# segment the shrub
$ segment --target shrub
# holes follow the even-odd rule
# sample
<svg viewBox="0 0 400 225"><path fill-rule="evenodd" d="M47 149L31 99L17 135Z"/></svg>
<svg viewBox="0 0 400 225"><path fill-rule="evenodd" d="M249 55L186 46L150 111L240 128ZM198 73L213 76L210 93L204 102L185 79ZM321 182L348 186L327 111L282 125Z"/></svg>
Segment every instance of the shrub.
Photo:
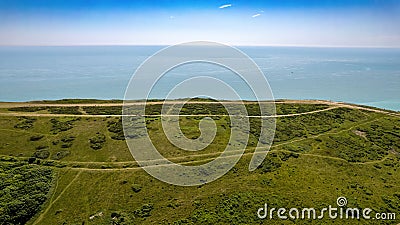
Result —
<svg viewBox="0 0 400 225"><path fill-rule="evenodd" d="M45 136L43 135L34 135L30 137L30 141L36 141L40 140Z"/></svg>
<svg viewBox="0 0 400 225"><path fill-rule="evenodd" d="M145 218L151 216L151 212L153 208L153 205L151 204L145 204L140 208L135 210L134 213L137 216L141 218Z"/></svg>
<svg viewBox="0 0 400 225"><path fill-rule="evenodd" d="M83 107L83 109L87 114L94 115L122 115L122 107L120 106L96 106L94 107L91 106L87 107Z"/></svg>
<svg viewBox="0 0 400 225"><path fill-rule="evenodd" d="M61 132L66 131L73 128L73 122L74 122L81 119L79 118L75 118L69 119L65 121L62 121L58 119L54 118L53 117L50 121L52 124L52 126L51 130L53 134L56 134Z"/></svg>
<svg viewBox="0 0 400 225"><path fill-rule="evenodd" d="M51 113L56 114L65 114L80 115L83 113L79 111L79 107L77 106L70 107L66 107L62 106L64 107L49 107L47 108Z"/></svg>
<svg viewBox="0 0 400 225"><path fill-rule="evenodd" d="M108 131L112 133L114 134L110 137L115 140L125 140L124 132L123 131L122 120L120 117L118 121L112 120L113 121L108 121L107 126Z"/></svg>
<svg viewBox="0 0 400 225"><path fill-rule="evenodd" d="M36 147L36 150L40 150L48 148L49 147L44 145L40 145Z"/></svg>
<svg viewBox="0 0 400 225"><path fill-rule="evenodd" d="M281 167L282 163L281 159L279 158L277 154L271 153L273 154L268 154L264 161L262 163L259 167L260 170L265 173L268 172L273 172L277 170Z"/></svg>
<svg viewBox="0 0 400 225"><path fill-rule="evenodd" d="M20 117L18 118L19 122L13 127L15 128L24 129L26 129L24 130L29 129L33 127L33 123L36 121L36 118L24 117Z"/></svg>
<svg viewBox="0 0 400 225"><path fill-rule="evenodd" d="M72 146L72 142L66 142L68 143L63 143L61 144L61 148L70 148Z"/></svg>
<svg viewBox="0 0 400 225"><path fill-rule="evenodd" d="M46 107L17 107L13 108L9 108L8 111L26 112L35 112L45 110L48 108Z"/></svg>
<svg viewBox="0 0 400 225"><path fill-rule="evenodd" d="M39 150L35 152L33 156L37 158L44 159L48 158L50 156L50 152L47 150Z"/></svg>
<svg viewBox="0 0 400 225"><path fill-rule="evenodd" d="M29 157L28 159L28 163L31 164L35 163L36 159L35 157Z"/></svg>
<svg viewBox="0 0 400 225"><path fill-rule="evenodd" d="M73 142L75 139L75 137L73 136L68 136L61 138L61 143L62 141L61 148L70 148L72 146ZM58 141L53 141L53 144L56 144L54 145L58 144Z"/></svg>
<svg viewBox="0 0 400 225"><path fill-rule="evenodd" d="M58 160L59 160L69 155L70 153L69 151L65 150L64 151L60 151L52 155L51 159Z"/></svg>
<svg viewBox="0 0 400 225"><path fill-rule="evenodd" d="M90 141L90 147L93 149L98 150L102 148L103 147L106 140L106 138L104 134L100 134L98 133L97 135L91 138L90 137L89 143Z"/></svg>

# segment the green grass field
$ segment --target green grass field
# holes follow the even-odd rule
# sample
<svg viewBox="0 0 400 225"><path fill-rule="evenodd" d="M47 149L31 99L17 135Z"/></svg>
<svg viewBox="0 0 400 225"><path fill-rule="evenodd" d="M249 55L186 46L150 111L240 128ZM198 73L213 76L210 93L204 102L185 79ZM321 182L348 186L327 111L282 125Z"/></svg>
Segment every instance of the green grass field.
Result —
<svg viewBox="0 0 400 225"><path fill-rule="evenodd" d="M250 117L250 136L245 153L233 169L216 181L196 187L180 187L161 182L146 173L134 160L125 142L121 122L121 106L100 104L120 104L117 100L97 101L90 105L90 100L63 100L37 103L33 106L10 106L0 108L0 188L0 224L250 224L400 224L400 115L397 113L351 105L316 101L282 102L276 104L276 131L273 145L261 166L253 172L248 172L248 166L260 134L260 118ZM224 108L211 100L203 101L196 99L197 103L186 104L181 111L183 115L198 115L178 117L184 136L194 139L201 135L198 128L199 120L211 114L217 125L217 136L210 146L199 152L182 151L168 141L162 130L159 114L161 109L159 104L149 105L146 109L146 124L151 138L162 155L174 162L189 165L201 164L219 156L228 142L230 120ZM329 205L336 206L336 199L341 196L347 197L349 207L370 208L375 212L397 213L395 220L333 219L327 218L314 220L308 219L259 219L256 211L267 203L269 207L302 208L309 207L322 208ZM254 116L261 114L257 106L250 102L245 104L249 115ZM48 103L65 105L49 106Z"/></svg>

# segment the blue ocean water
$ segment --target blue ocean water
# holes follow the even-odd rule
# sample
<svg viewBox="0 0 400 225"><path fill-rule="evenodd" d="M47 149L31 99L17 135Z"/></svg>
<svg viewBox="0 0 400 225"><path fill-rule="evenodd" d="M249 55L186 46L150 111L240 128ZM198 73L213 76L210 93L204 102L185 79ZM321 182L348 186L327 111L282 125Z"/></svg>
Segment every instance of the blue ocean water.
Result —
<svg viewBox="0 0 400 225"><path fill-rule="evenodd" d="M252 58L266 75L276 99L322 99L362 104L400 111L400 49L342 48L267 47L238 47ZM70 47L0 47L0 101L20 101L73 98L123 99L126 87L136 68L148 57L164 47L160 46L72 46ZM240 81L232 76L231 72L211 65L183 66L166 74L153 91L152 97L159 97L173 85L191 76L219 76L238 89L238 92L247 92L245 86L237 85ZM249 99L253 97L244 93Z"/></svg>

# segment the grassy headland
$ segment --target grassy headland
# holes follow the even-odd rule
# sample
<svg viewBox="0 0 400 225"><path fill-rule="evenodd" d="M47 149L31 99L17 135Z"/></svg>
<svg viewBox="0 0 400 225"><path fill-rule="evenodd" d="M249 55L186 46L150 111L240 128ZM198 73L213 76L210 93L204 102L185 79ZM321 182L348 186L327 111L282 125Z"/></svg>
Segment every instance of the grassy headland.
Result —
<svg viewBox="0 0 400 225"><path fill-rule="evenodd" d="M161 182L147 174L133 159L125 142L121 122L122 102L113 100L100 101L82 100L62 100L50 102L8 103L0 104L0 148L1 224L54 224L227 224L333 224L391 224L400 222L400 214L395 221L357 220L332 220L327 217L320 220L282 220L277 218L260 220L256 211L266 203L272 208L310 207L321 208L330 205L336 206L336 200L340 195L347 198L349 207L371 208L376 212L400 212L400 114L374 108L323 101L295 101L283 100L276 103L276 129L274 143L262 165L256 171L248 172L248 165L257 143L260 130L260 110L253 102L246 102L246 108L250 117L251 130L247 149L238 164L223 177L213 182L197 187L178 187ZM180 122L184 135L190 138L197 138L200 134L198 124L203 117L212 115L217 125L217 136L210 146L199 152L182 151L169 143L162 130L159 114L162 105L155 101L146 108L146 122L150 136L162 154L174 162L188 165L201 164L219 156L228 142L230 121L225 109L217 102L197 100L183 106Z"/></svg>

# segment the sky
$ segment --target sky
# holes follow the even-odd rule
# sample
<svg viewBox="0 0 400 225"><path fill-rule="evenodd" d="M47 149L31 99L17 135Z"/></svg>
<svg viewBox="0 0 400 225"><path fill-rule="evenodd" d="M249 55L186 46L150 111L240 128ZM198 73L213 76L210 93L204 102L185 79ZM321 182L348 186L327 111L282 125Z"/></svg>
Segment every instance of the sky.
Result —
<svg viewBox="0 0 400 225"><path fill-rule="evenodd" d="M147 0L0 0L0 45L6 46L11 45L108 45L168 45L200 40L213 41L239 46L319 46L342 47L400 47L400 1L396 0L267 0L261 1L231 0L208 1L186 0L161 0L157 1Z"/></svg>

